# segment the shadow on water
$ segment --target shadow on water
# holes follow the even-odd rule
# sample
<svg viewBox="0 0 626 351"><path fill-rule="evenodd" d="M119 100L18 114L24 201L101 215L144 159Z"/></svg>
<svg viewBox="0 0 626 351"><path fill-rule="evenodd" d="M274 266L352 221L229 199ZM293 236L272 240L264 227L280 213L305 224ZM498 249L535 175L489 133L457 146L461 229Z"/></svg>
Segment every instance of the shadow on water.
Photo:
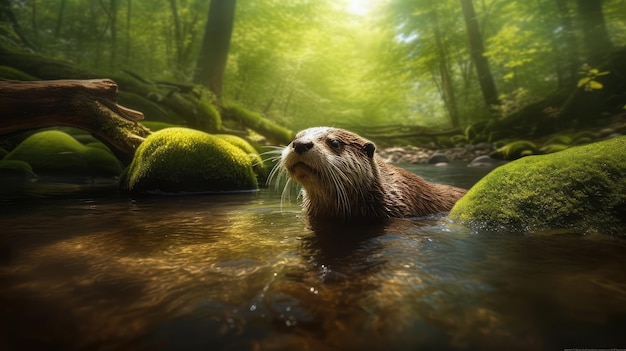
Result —
<svg viewBox="0 0 626 351"><path fill-rule="evenodd" d="M97 350L178 350L182 349L241 350L399 350L430 349L471 350L499 349L522 350L619 347L626 344L622 329L626 322L626 241L609 237L548 233L526 236L503 233L470 233L447 227L441 218L394 220L384 224L323 222L307 223L296 204L280 204L279 195L265 190L251 194L131 198L112 192L112 184L39 184L28 192L0 198L0 349ZM426 175L436 181L440 174L456 174L452 184L463 178L461 168L446 172L431 168Z"/></svg>

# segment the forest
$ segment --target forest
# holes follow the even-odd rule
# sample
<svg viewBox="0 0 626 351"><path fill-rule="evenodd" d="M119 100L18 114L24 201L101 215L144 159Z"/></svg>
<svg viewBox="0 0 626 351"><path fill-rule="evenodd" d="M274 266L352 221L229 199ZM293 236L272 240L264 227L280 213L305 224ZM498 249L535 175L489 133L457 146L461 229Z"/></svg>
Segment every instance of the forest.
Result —
<svg viewBox="0 0 626 351"><path fill-rule="evenodd" d="M0 43L5 57L0 65L19 68L20 56L6 55L18 51L69 63L90 76L109 77L121 84L130 79L184 88L203 86L207 88L197 96L209 96L219 106L237 106L258 114L275 124L294 131L317 125L335 125L371 135L381 134L416 135L423 133L464 134L467 142L494 141L513 129L517 134L547 133L571 127L605 123L605 117L622 113L626 98L624 83L624 46L626 42L626 8L622 0L546 0L524 1L494 0L341 0L246 1L224 0L96 0L1 0L0 5ZM182 121L159 118L141 104L128 104L146 114L146 120ZM184 116L182 123L201 129L220 129L224 126L197 123ZM492 125L490 133L474 138L486 124ZM54 77L30 72L26 73L48 80Z"/></svg>

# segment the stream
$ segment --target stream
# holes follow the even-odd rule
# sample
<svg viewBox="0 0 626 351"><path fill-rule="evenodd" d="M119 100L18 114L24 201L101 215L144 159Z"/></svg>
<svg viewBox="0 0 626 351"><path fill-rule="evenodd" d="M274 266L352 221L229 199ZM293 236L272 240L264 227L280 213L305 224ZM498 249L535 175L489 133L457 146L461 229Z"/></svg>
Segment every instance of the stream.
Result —
<svg viewBox="0 0 626 351"><path fill-rule="evenodd" d="M296 202L281 201L280 192L272 187L251 193L174 196L131 197L118 192L115 180L75 180L42 179L34 184L4 185L0 191L0 350L433 350L561 350L567 348L626 348L626 241L600 234L583 236L565 232L524 235L503 232L473 233L449 226L443 217L395 220L382 225L321 223L311 229ZM454 164L446 167L412 165L405 167L431 181L469 187L489 171Z"/></svg>

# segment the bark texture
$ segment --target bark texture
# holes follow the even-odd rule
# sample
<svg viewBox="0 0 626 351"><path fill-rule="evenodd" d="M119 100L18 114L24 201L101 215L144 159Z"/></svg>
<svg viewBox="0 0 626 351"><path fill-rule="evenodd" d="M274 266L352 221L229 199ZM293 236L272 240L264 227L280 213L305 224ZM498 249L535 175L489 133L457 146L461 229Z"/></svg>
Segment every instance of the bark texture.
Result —
<svg viewBox="0 0 626 351"><path fill-rule="evenodd" d="M84 80L24 81L17 81L0 79L0 104L2 108L0 116L0 136L20 131L55 126L69 126L86 130L109 147L123 163L128 164L132 159L136 149L151 132L137 121L143 120L143 113L120 106L116 102L118 87L114 81L107 79Z"/></svg>

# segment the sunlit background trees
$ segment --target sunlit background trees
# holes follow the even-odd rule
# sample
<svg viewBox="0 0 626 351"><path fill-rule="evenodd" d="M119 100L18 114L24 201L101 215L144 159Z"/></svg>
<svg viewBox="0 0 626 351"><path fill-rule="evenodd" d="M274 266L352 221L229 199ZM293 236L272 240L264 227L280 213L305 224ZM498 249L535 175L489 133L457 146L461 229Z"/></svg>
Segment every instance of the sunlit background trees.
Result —
<svg viewBox="0 0 626 351"><path fill-rule="evenodd" d="M236 102L294 130L314 125L360 126L414 125L443 130L459 128L480 120L504 117L527 104L559 90L575 87L581 64L596 65L599 57L626 43L626 5L623 0L547 0L525 1L493 0L384 0L377 1L332 0L239 0L236 4L234 23L221 95L224 100ZM22 0L16 1L2 0L1 5L10 7L21 27L19 33L31 50L72 61L88 70L105 75L123 69L154 80L193 82L209 12L210 0Z"/></svg>

